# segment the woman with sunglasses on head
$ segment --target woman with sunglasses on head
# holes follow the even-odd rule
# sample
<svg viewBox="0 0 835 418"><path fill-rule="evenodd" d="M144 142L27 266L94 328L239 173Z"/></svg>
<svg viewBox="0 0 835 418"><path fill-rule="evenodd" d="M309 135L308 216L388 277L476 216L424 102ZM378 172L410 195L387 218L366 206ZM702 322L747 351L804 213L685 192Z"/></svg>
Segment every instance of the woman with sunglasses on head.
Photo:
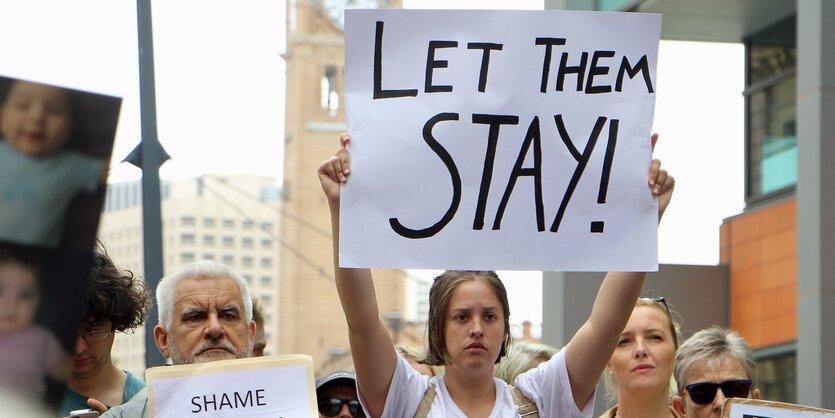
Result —
<svg viewBox="0 0 835 418"><path fill-rule="evenodd" d="M684 418L717 418L721 416L725 399L730 397L760 399L760 392L757 388L756 363L754 356L747 343L740 335L729 329L716 326L697 332L681 345L676 355L674 372L678 386L678 396L673 397L672 404L676 411Z"/></svg>
<svg viewBox="0 0 835 418"><path fill-rule="evenodd" d="M533 405L541 417L589 417L593 409L593 396L598 379L615 348L618 335L625 325L643 284L645 273L609 273L601 286L589 319L577 332L567 347L537 368L517 377L514 389L493 376L495 364L505 355L510 341L509 317L510 313L505 287L493 271L447 271L436 278L430 290L430 310L428 324L429 353L422 363L445 366L445 374L431 379L417 372L396 353L390 335L381 321L370 270L338 268L340 186L347 181L351 172L347 146L351 138L344 133L337 154L319 165L318 175L329 204L332 223L336 286L349 327L349 337L357 378L359 396L367 415L374 418L383 417L516 417ZM654 159L648 173L649 192L658 197L660 217L670 200L675 182ZM523 408L516 407L524 404L520 397L529 399ZM653 146L658 135L653 135Z"/></svg>
<svg viewBox="0 0 835 418"><path fill-rule="evenodd" d="M640 298L637 302L626 326L620 335L614 353L610 359L605 377L607 396L611 402L616 405L599 418L677 418L679 414L670 406L671 384L675 354L678 347L678 324L674 321L664 298Z"/></svg>

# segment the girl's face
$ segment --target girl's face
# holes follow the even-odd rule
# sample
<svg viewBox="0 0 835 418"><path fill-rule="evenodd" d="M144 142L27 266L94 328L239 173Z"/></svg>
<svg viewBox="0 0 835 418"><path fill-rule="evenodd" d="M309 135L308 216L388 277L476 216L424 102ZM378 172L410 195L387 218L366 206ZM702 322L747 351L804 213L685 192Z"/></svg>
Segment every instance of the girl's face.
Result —
<svg viewBox="0 0 835 418"><path fill-rule="evenodd" d="M6 99L0 107L0 132L11 148L23 154L35 157L42 157L50 155L60 150L69 139L72 127L72 116L69 92L62 88L42 84L23 81L16 81L12 86Z"/></svg>
<svg viewBox="0 0 835 418"><path fill-rule="evenodd" d="M6 263L0 266L0 332L15 332L26 328L32 324L39 302L39 293L36 274L31 270L16 263Z"/></svg>
<svg viewBox="0 0 835 418"><path fill-rule="evenodd" d="M501 351L501 347L505 339L504 314L500 301L489 284L482 280L470 280L461 283L453 293L446 314L444 331L446 346L446 356L447 366L462 368L473 371L492 372L493 366Z"/></svg>
<svg viewBox="0 0 835 418"><path fill-rule="evenodd" d="M608 365L614 374L621 392L650 391L668 391L674 362L675 349L667 316L661 310L651 306L640 306L635 308L625 328L619 338L617 347Z"/></svg>

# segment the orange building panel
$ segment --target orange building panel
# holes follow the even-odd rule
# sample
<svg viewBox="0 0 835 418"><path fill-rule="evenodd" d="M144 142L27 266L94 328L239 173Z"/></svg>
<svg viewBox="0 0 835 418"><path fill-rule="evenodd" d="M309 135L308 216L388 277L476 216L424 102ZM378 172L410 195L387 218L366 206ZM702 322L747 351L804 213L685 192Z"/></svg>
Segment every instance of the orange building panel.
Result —
<svg viewBox="0 0 835 418"><path fill-rule="evenodd" d="M729 264L730 284L730 326L735 329L755 348L764 347L793 341L797 338L796 309L797 304L796 285L796 203L792 200L743 214L725 221L720 229L720 248L722 261Z"/></svg>

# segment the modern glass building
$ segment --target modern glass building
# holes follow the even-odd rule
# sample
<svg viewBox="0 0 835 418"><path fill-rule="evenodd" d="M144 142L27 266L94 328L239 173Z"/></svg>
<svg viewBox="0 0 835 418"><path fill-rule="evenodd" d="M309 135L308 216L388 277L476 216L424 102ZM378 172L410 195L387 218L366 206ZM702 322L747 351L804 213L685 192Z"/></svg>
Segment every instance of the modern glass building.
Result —
<svg viewBox="0 0 835 418"><path fill-rule="evenodd" d="M652 280L664 280L667 293L681 294L683 299L702 299L701 306L679 306L687 325L717 323L735 328L750 342L759 360L763 398L835 409L835 326L830 322L835 316L835 114L835 0L545 0L547 9L626 11L663 14L662 39L716 42L737 42L745 45L745 134L745 209L739 214L725 220L719 231L721 243L720 267L664 266ZM565 335L572 335L571 301L558 312L544 312L543 338L552 345L565 342ZM556 280L545 280L544 297L551 302L570 291L580 291L567 274L548 273ZM716 292L710 293L692 290L706 287ZM705 300L711 305L712 312L705 312Z"/></svg>

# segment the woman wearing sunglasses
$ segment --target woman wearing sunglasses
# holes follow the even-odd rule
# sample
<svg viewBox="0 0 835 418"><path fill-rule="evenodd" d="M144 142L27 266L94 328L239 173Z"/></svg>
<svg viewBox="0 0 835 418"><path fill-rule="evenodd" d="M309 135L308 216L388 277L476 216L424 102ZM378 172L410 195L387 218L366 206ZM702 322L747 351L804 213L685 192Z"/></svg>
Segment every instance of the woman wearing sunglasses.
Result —
<svg viewBox="0 0 835 418"><path fill-rule="evenodd" d="M683 343L676 355L674 372L678 385L678 395L673 398L673 407L683 418L720 418L725 399L733 397L759 399L761 394L757 388L756 363L752 352L743 337L731 330L715 326L696 333Z"/></svg>
<svg viewBox="0 0 835 418"><path fill-rule="evenodd" d="M615 351L609 362L605 378L608 399L616 405L599 418L677 418L679 414L670 406L671 384L675 354L678 347L678 324L674 321L664 298L640 298L637 302L626 326L620 335Z"/></svg>
<svg viewBox="0 0 835 418"><path fill-rule="evenodd" d="M493 375L495 365L506 353L510 340L509 319L510 313L505 287L493 271L448 271L436 278L430 290L430 311L427 324L429 351L424 363L445 366L445 374L431 379L417 372L396 352L389 333L381 321L370 269L338 268L338 258L340 189L351 173L347 147L350 140L346 133L340 139L340 147L335 155L318 166L318 175L331 212L335 267L335 282L349 328L349 338L357 377L358 391L366 413L371 417L484 417L499 418L520 416L520 411L534 405L540 417L590 417L593 407L593 396L597 382L615 348L616 338L625 325L643 284L645 273L609 273L601 286L589 319L577 332L566 348L538 367L515 378L515 390ZM653 160L649 171L647 191L659 198L659 218L670 201L675 181ZM519 394L529 400L520 403ZM653 146L658 135L653 135Z"/></svg>

